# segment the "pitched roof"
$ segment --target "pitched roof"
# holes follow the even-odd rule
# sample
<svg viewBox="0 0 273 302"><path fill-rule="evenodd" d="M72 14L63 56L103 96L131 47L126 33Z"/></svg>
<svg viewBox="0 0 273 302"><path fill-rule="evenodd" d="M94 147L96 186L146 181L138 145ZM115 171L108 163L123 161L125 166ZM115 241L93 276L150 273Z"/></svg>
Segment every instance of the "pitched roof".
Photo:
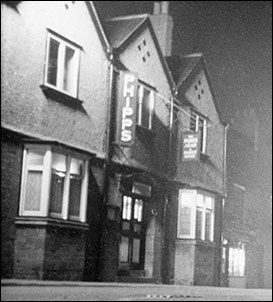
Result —
<svg viewBox="0 0 273 302"><path fill-rule="evenodd" d="M174 56L166 58L174 80L178 88L181 87L186 84L187 81L190 77L200 65L203 69L206 75L211 92L214 104L220 120L223 125L227 124L221 118L219 105L211 85L208 73L206 67L203 55L204 54L198 53L188 55L184 56ZM186 103L183 100L184 96L180 94L178 89L178 96L182 103Z"/></svg>
<svg viewBox="0 0 273 302"><path fill-rule="evenodd" d="M110 49L111 47L109 42L103 29L102 24L102 23L99 17L96 9L94 5L93 1L85 1L86 4L91 17L94 22L94 24L98 34L104 50L106 54Z"/></svg>
<svg viewBox="0 0 273 302"><path fill-rule="evenodd" d="M138 28L145 22L149 15L145 14L143 15L138 15L119 17L114 18L106 20L103 24L104 29L107 36L113 48L119 48L137 29Z"/></svg>
<svg viewBox="0 0 273 302"><path fill-rule="evenodd" d="M202 54L197 53L199 54L193 54L185 56L177 56L167 57L167 62L172 73L174 80L178 86L182 85L193 71L196 65L197 66L199 62L200 60L201 62Z"/></svg>
<svg viewBox="0 0 273 302"><path fill-rule="evenodd" d="M169 83L170 87L174 88L175 84L170 74L169 68L164 56L163 55L157 38L152 25L149 14L139 14L141 15L121 16L106 20L103 24L104 31L109 41L111 46L118 51L128 43L133 37L135 35L139 34L146 25L149 28L159 56L165 73Z"/></svg>

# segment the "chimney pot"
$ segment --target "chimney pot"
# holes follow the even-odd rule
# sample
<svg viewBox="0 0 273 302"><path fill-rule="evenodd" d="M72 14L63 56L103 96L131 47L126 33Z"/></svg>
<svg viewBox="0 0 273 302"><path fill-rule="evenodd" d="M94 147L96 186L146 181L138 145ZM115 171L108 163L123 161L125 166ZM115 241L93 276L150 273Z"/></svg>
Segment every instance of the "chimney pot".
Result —
<svg viewBox="0 0 273 302"><path fill-rule="evenodd" d="M156 15L160 14L161 10L161 3L157 1L154 2L154 7L153 14Z"/></svg>
<svg viewBox="0 0 273 302"><path fill-rule="evenodd" d="M169 10L169 2L167 1L162 1L161 4L161 13L164 14L168 14Z"/></svg>

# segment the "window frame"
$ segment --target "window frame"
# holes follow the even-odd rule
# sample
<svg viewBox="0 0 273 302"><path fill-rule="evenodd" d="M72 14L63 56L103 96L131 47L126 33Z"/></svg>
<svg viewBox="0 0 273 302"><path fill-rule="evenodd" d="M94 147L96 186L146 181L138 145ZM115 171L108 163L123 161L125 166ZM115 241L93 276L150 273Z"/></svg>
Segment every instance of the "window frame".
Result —
<svg viewBox="0 0 273 302"><path fill-rule="evenodd" d="M190 120L190 130L200 133L200 150L201 154L207 154L207 142L208 122L207 118L204 117L192 110L191 109ZM196 128L192 129L191 121L193 117L195 121L195 127ZM200 121L204 122L203 123L203 130L204 131L200 130Z"/></svg>
<svg viewBox="0 0 273 302"><path fill-rule="evenodd" d="M201 240L207 242L214 242L214 227L215 211L214 213L215 207L215 198L213 195L203 191L186 189L180 189L179 192L178 213L177 234L177 239L190 239ZM183 223L181 217L183 205L189 206L191 210L190 227L190 234L183 234L180 232L181 226ZM201 214L202 219L201 224L201 235L198 239L196 235L197 227L197 208L202 210ZM210 216L210 229L209 238L206 238L206 216L207 210L210 210L211 215ZM183 199L183 194L190 194L194 195L191 201ZM206 198L211 198L211 209L206 204ZM198 202L198 197L199 195L201 198Z"/></svg>
<svg viewBox="0 0 273 302"><path fill-rule="evenodd" d="M45 64L44 81L44 85L50 88L58 91L72 97L78 98L79 86L79 79L80 59L81 47L72 42L58 34L50 30L49 29L47 33L46 54ZM65 61L66 57L65 53L66 47L73 50L75 53L75 73L73 76L73 80L74 86L71 92L65 90L63 85L65 74ZM56 73L56 85L49 83L48 78L49 60L50 44L51 38L59 43L59 47L57 59L58 65Z"/></svg>
<svg viewBox="0 0 273 302"><path fill-rule="evenodd" d="M21 182L20 197L19 216L50 217L65 220L76 221L84 223L86 222L87 201L89 170L89 157L72 151L50 145L40 145L26 144L24 147L23 156L22 173ZM62 213L50 212L50 194L51 186L52 164L53 153L64 155L69 162L71 158L81 159L84 163L84 170L81 187L80 207L79 212L79 216L69 215L69 178L70 174L69 172L71 166L67 167L66 178L67 183L64 187L64 192L62 198ZM28 167L27 158L28 151L36 151L44 151L43 160L43 166L38 169L42 171L41 196L39 201L40 207L40 211L29 210L25 210L26 202L27 173L30 169ZM31 166L31 171L36 171L35 167Z"/></svg>
<svg viewBox="0 0 273 302"><path fill-rule="evenodd" d="M155 103L155 92L154 90L149 88L145 85L141 83L138 83L138 92L137 111L137 125L145 128L151 130L153 129L154 109ZM144 94L144 90L148 91L149 95L149 123L148 127L145 125L143 125L143 108Z"/></svg>

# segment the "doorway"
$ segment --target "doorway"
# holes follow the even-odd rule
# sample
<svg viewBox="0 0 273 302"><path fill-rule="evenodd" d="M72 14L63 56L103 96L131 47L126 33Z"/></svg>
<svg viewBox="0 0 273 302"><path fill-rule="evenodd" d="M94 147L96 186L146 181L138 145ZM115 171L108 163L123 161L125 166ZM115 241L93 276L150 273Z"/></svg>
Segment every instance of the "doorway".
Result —
<svg viewBox="0 0 273 302"><path fill-rule="evenodd" d="M122 204L121 219L120 232L119 257L119 268L122 270L143 270L144 268L146 227L144 214L145 212L145 199L132 195L127 194L122 196Z"/></svg>

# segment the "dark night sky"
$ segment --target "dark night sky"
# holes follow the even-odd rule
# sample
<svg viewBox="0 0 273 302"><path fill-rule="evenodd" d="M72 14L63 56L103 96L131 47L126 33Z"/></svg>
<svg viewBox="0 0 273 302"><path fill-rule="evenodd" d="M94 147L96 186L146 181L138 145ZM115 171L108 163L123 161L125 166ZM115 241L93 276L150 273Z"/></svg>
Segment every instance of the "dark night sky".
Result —
<svg viewBox="0 0 273 302"><path fill-rule="evenodd" d="M208 71L214 92L220 105L222 116L228 123L236 111L244 108L249 104L254 107L259 118L260 124L260 149L262 154L261 161L262 172L268 180L267 187L271 189L272 181L267 178L272 172L272 67L272 1L170 1L170 14L174 18L173 54L185 54L200 52L204 54ZM104 18L116 16L149 13L153 13L153 1L94 1L100 17Z"/></svg>

